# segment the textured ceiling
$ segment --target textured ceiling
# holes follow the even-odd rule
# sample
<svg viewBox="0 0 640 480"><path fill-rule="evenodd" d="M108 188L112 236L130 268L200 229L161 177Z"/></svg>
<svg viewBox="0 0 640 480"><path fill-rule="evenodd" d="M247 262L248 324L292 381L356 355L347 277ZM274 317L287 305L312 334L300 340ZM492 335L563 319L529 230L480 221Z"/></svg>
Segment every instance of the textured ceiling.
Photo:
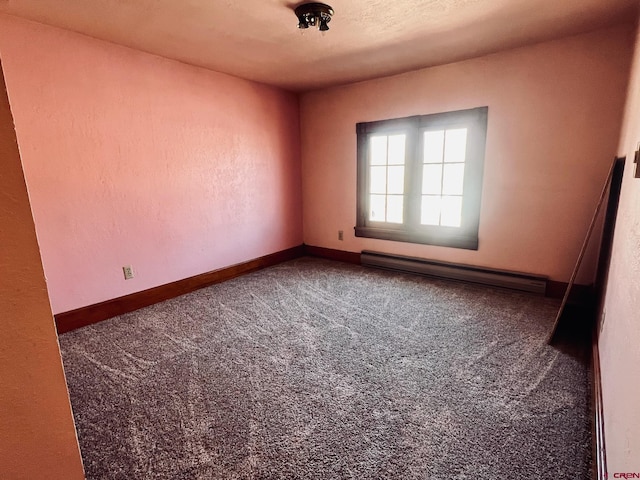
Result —
<svg viewBox="0 0 640 480"><path fill-rule="evenodd" d="M634 19L637 0L329 0L336 13L325 36L311 28L303 34L296 28L297 20L292 9L299 3L280 0L0 0L0 11L71 30L187 63L298 91L378 77L472 57Z"/></svg>

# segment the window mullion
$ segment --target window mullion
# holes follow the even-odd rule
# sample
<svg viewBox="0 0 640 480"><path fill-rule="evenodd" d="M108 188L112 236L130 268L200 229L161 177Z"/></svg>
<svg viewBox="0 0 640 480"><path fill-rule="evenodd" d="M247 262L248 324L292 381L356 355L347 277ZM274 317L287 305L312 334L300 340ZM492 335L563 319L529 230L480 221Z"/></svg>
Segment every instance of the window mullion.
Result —
<svg viewBox="0 0 640 480"><path fill-rule="evenodd" d="M358 172L357 179L358 185L357 208L357 225L368 225L368 215L370 199L369 196L369 137L362 126L357 126L358 140L357 152L358 156Z"/></svg>
<svg viewBox="0 0 640 480"><path fill-rule="evenodd" d="M406 205L405 209L406 215L406 225L412 229L416 228L419 224L420 217L421 199L422 175L422 144L417 121L407 132L406 163L405 175L406 201Z"/></svg>

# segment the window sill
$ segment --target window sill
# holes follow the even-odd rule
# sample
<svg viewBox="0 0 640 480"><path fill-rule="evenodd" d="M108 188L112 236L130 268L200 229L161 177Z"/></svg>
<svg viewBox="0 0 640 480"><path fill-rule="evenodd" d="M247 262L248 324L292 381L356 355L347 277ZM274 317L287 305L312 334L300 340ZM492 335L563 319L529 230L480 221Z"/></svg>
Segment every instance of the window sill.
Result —
<svg viewBox="0 0 640 480"><path fill-rule="evenodd" d="M478 250L478 238L475 236L457 234L444 231L432 232L397 230L374 227L367 227L357 226L354 228L356 237L361 237L378 239L409 243L431 245L472 250Z"/></svg>

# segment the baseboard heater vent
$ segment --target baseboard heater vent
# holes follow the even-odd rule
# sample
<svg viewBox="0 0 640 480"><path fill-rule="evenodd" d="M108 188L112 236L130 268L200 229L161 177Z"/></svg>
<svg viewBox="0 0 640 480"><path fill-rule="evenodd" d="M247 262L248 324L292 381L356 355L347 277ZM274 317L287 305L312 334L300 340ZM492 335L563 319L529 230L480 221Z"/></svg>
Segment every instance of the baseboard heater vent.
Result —
<svg viewBox="0 0 640 480"><path fill-rule="evenodd" d="M546 290L547 281L546 277L501 270L496 270L451 263L428 260L410 257L367 251L361 251L361 265L401 272L410 273L480 284L528 292L544 295Z"/></svg>

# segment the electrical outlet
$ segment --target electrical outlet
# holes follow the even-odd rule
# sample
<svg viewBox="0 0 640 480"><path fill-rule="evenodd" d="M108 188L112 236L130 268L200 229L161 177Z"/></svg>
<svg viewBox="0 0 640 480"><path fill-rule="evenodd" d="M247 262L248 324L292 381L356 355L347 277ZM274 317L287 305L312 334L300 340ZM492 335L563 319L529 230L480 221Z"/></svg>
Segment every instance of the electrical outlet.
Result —
<svg viewBox="0 0 640 480"><path fill-rule="evenodd" d="M134 273L133 269L131 265L127 265L129 266L124 266L122 267L124 275L125 280L133 279L134 277Z"/></svg>
<svg viewBox="0 0 640 480"><path fill-rule="evenodd" d="M338 233L338 240L343 241L344 239L343 230L339 230Z"/></svg>

